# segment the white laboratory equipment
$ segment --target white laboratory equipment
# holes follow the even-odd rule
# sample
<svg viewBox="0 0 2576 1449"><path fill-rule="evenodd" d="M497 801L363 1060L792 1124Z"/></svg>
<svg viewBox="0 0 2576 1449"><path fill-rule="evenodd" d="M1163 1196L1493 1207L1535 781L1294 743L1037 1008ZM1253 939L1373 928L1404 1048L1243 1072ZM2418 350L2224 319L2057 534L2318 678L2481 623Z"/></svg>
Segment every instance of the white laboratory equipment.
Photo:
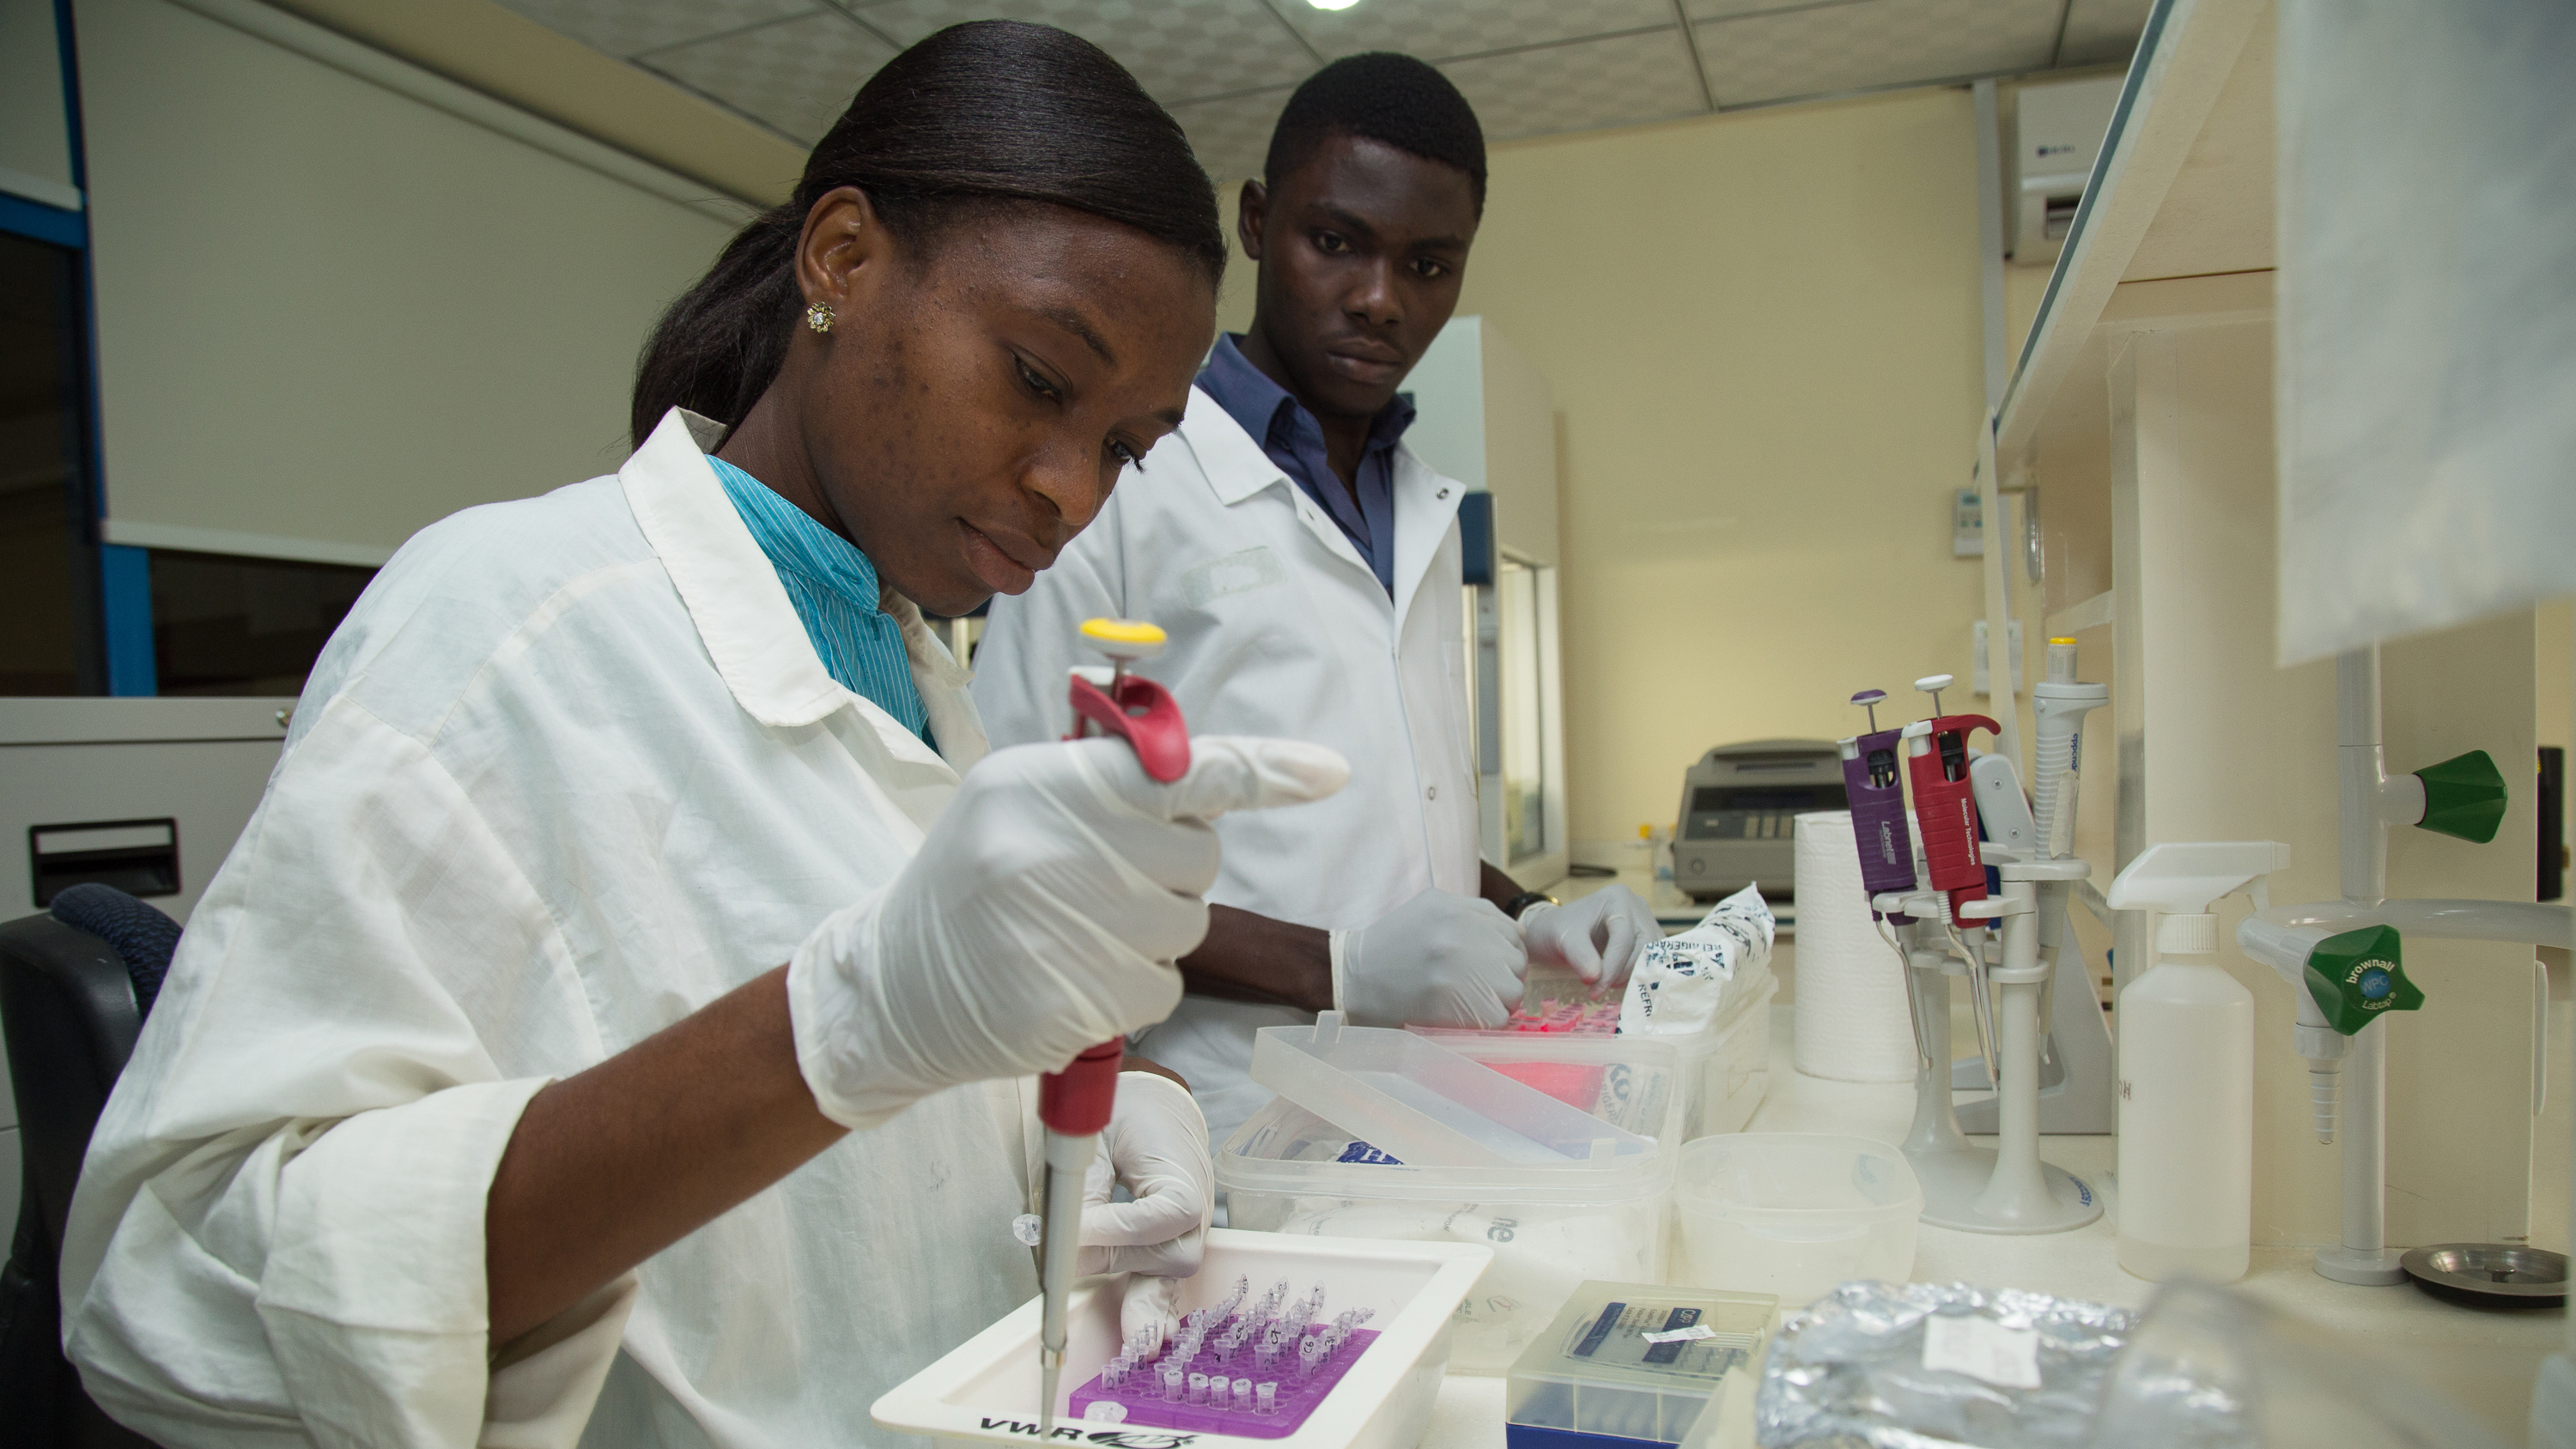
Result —
<svg viewBox="0 0 2576 1449"><path fill-rule="evenodd" d="M290 698L172 698L0 698L0 849L18 853L0 857L0 920L13 920L43 910L57 890L81 882L101 881L144 899L183 924L255 809L275 765L295 701ZM16 1222L21 1189L17 1109L0 1059L0 1225Z"/></svg>
<svg viewBox="0 0 2576 1449"><path fill-rule="evenodd" d="M2112 908L2150 911L2153 957L2117 1000L2122 1030L2118 1172L2122 1195L2117 1255L2124 1270L2157 1282L2186 1275L2221 1284L2242 1277L2249 1267L2252 1205L2254 996L2213 958L2219 944L2215 904L2240 890L2251 894L2258 909L2268 904L2262 878L2291 864L2289 847L2276 842L2162 842L2143 851L2116 877L2108 894Z"/></svg>
<svg viewBox="0 0 2576 1449"><path fill-rule="evenodd" d="M2038 885L2037 948L2051 970L2041 993L2042 1036L2039 1063L2039 1124L2045 1134L2103 1134L2114 1130L2115 1109L2112 1041L2070 920L2070 908L2090 870L2046 878ZM2076 681L2076 641L2060 638L2049 641L2045 680L2032 691L2036 726L2031 797L2025 803L2007 757L1978 758L1971 770L1981 818L1996 844L2034 862L2074 861L2074 825L2081 774L2081 735L2084 715L2108 703L2108 686ZM1960 1105L1956 1113L1962 1130L1979 1134L1996 1131L1999 1097ZM1952 1088L1979 1091L1989 1086L1981 1061L1965 1058L1952 1066Z"/></svg>

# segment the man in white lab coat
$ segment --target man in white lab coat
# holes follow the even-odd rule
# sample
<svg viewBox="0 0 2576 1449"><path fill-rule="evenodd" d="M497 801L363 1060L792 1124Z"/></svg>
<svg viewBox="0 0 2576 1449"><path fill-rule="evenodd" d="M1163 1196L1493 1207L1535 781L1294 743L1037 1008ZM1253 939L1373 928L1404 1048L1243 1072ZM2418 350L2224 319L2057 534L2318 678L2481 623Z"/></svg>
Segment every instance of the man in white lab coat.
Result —
<svg viewBox="0 0 2576 1449"><path fill-rule="evenodd" d="M1098 518L1023 595L995 599L973 689L997 744L1062 736L1065 669L1085 662L1075 631L1085 617L1117 614L1161 623L1171 643L1146 670L1173 690L1195 730L1263 732L1330 744L1352 763L1351 783L1337 798L1299 811L1220 821L1223 857L1206 943L1181 963L1189 995L1139 1046L1187 1075L1218 1141L1269 1098L1247 1078L1254 1031L1338 1008L1360 1025L1501 1025L1518 996L1526 959L1566 964L1610 986L1624 979L1633 950L1661 934L1641 900L1617 886L1562 908L1481 861L1461 591L1460 484L1431 470L1401 444L1414 407L1397 387L1452 314L1485 197L1485 148L1473 110L1439 71L1408 56L1379 53L1344 58L1304 82L1277 123L1262 181L1244 185L1237 236L1260 267L1255 317L1245 334L1218 338L1177 435L1126 478Z"/></svg>

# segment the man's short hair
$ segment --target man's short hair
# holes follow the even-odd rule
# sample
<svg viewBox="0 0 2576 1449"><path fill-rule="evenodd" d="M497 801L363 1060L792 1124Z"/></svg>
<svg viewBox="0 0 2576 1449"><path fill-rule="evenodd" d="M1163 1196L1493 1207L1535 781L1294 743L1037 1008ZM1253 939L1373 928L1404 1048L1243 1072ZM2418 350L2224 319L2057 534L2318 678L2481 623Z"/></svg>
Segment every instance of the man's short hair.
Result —
<svg viewBox="0 0 2576 1449"><path fill-rule="evenodd" d="M1273 185L1306 162L1335 134L1366 138L1460 170L1469 177L1479 216L1485 200L1487 172L1484 138L1473 108L1445 75L1423 60L1394 52L1369 52L1338 59L1305 80L1291 96L1275 127L1265 162L1265 184Z"/></svg>

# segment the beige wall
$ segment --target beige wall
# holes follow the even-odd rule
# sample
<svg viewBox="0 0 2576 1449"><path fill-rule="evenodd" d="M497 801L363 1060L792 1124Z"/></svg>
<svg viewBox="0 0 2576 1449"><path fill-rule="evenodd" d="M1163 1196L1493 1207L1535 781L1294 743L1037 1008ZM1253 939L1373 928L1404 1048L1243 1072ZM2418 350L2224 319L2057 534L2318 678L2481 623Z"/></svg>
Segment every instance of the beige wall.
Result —
<svg viewBox="0 0 2576 1449"><path fill-rule="evenodd" d="M1839 737L1857 726L1846 698L1860 687L1886 688L1908 715L1911 679L1938 670L1968 675L1969 625L1983 598L1975 560L1951 558L1947 491L1966 482L1979 399L1974 134L1968 93L1942 90L1502 146L1493 153L1489 206L1459 309L1488 317L1553 383L1559 412L1566 713L1574 840L1632 839L1638 823L1671 821L1682 772L1709 746L1763 736Z"/></svg>

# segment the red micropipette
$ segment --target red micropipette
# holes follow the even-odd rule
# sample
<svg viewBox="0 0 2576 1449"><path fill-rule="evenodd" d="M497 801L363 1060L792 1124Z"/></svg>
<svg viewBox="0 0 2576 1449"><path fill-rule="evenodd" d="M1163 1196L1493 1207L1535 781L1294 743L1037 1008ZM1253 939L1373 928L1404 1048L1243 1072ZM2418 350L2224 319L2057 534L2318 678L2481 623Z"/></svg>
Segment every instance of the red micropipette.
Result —
<svg viewBox="0 0 2576 1449"><path fill-rule="evenodd" d="M1040 1077L1039 1115L1045 1131L1040 1254L1042 1304L1040 1435L1052 1433L1067 1334L1067 1297L1075 1276L1085 1176L1097 1151L1097 1137L1112 1115L1124 1043L1114 1038L1081 1052L1064 1070ZM1069 738L1115 735L1128 741L1149 777L1164 784L1178 781L1190 767L1190 739L1178 705L1161 685L1128 673L1131 662L1159 653L1167 636L1153 624L1103 618L1086 621L1080 628L1085 641L1113 661L1105 682L1094 682L1097 671L1073 670L1069 686L1075 727Z"/></svg>

